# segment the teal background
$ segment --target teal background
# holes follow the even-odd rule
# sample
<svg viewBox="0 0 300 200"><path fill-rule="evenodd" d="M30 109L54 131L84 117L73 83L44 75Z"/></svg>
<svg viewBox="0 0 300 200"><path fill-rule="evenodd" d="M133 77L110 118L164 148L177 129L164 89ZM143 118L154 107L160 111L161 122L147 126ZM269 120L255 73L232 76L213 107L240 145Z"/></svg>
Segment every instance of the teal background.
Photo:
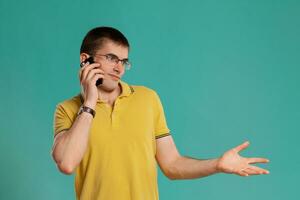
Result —
<svg viewBox="0 0 300 200"><path fill-rule="evenodd" d="M103 25L116 27L126 35L131 44L130 58L133 64L132 69L125 76L124 80L132 84L144 85L154 89L159 93L164 107L168 123L179 151L184 155L199 158L213 158L219 156L225 151L247 140L251 142L249 148L242 152L242 156L258 156L270 158L271 163L263 166L270 170L270 175L254 176L245 178L234 175L220 174L201 179L174 181L168 180L159 170L159 185L160 199L165 200L206 199L246 200L255 199L299 199L300 158L299 143L300 95L299 91L300 37L300 1L261 0L243 1L234 0L222 1L164 1L160 0L144 1L133 0L87 1L72 0L58 1L30 1L0 0L1 33L0 42L1 76L0 83L1 87L0 182L0 199L44 199L74 199L73 177L60 174L49 154L53 141L53 115L56 103L75 95L79 92L79 84L77 78L79 59L79 48L82 40L87 31L94 27Z"/></svg>

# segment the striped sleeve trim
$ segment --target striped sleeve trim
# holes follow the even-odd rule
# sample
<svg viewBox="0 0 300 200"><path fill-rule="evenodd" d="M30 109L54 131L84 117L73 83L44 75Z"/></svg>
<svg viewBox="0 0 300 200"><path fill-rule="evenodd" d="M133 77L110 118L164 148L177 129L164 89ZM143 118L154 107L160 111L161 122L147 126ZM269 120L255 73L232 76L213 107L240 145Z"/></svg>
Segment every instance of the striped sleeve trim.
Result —
<svg viewBox="0 0 300 200"><path fill-rule="evenodd" d="M161 135L154 137L157 139L167 136L172 135L169 133L164 133L166 134L161 134Z"/></svg>

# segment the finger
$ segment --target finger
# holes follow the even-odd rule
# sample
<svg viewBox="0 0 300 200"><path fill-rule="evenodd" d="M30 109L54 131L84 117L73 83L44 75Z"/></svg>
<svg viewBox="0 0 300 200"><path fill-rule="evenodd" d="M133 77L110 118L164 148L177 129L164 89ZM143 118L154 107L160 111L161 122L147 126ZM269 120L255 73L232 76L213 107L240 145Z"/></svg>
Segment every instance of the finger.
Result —
<svg viewBox="0 0 300 200"><path fill-rule="evenodd" d="M98 63L94 63L86 66L82 69L81 78L80 80L82 81L82 80L86 79L86 77L89 71L94 68L98 67L101 65Z"/></svg>
<svg viewBox="0 0 300 200"><path fill-rule="evenodd" d="M267 163L270 161L268 159L264 158L249 158L248 161L248 163L252 164L257 163Z"/></svg>
<svg viewBox="0 0 300 200"><path fill-rule="evenodd" d="M81 80L81 76L82 72L85 68L85 67L89 65L89 62L84 63L86 62L82 62L80 65L79 76L80 81Z"/></svg>
<svg viewBox="0 0 300 200"><path fill-rule="evenodd" d="M104 74L103 70L102 70L98 68L93 68L95 69L91 69L88 73L85 81L89 81L95 74L100 74L104 75Z"/></svg>
<svg viewBox="0 0 300 200"><path fill-rule="evenodd" d="M96 81L101 78L104 78L102 74L96 74L92 77L91 82L92 83L95 85L96 85Z"/></svg>
<svg viewBox="0 0 300 200"><path fill-rule="evenodd" d="M103 81L104 77L103 74L97 74L99 73L95 74L94 75L89 81L88 79L88 84L90 85L91 84L95 85L95 84L98 79L102 79Z"/></svg>
<svg viewBox="0 0 300 200"><path fill-rule="evenodd" d="M238 152L248 147L249 145L249 141L247 141L242 144L234 148L237 152Z"/></svg>
<svg viewBox="0 0 300 200"><path fill-rule="evenodd" d="M95 63L89 64L89 62L87 62L87 63L83 65L84 66L80 68L79 72L81 73L86 70L88 70L92 68L96 68L94 67L101 64L99 63Z"/></svg>
<svg viewBox="0 0 300 200"><path fill-rule="evenodd" d="M247 168L253 169L251 170L255 170L260 174L269 174L269 171L268 170L255 166L251 165Z"/></svg>
<svg viewBox="0 0 300 200"><path fill-rule="evenodd" d="M237 172L238 175L243 176L250 176L243 170L239 170L241 171Z"/></svg>
<svg viewBox="0 0 300 200"><path fill-rule="evenodd" d="M90 64L89 61L85 62L85 60L81 62L80 65L81 68L85 66L85 65L89 65Z"/></svg>
<svg viewBox="0 0 300 200"><path fill-rule="evenodd" d="M81 68L80 71L80 80L84 79L89 71L94 68L100 65L99 63L92 63L94 64L89 64L83 65L85 66Z"/></svg>
<svg viewBox="0 0 300 200"><path fill-rule="evenodd" d="M82 72L85 68L86 64L84 66L80 68L79 73L78 72L80 82L81 82L82 76Z"/></svg>
<svg viewBox="0 0 300 200"><path fill-rule="evenodd" d="M249 175L258 175L262 174L258 171L250 168L246 168L248 169L242 170Z"/></svg>

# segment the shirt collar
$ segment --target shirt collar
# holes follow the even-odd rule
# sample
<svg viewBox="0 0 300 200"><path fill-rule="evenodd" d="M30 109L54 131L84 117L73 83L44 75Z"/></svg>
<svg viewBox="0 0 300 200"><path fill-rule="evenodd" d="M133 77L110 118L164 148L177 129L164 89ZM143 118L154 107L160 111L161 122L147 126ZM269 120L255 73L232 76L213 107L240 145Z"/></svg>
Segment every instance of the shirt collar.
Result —
<svg viewBox="0 0 300 200"><path fill-rule="evenodd" d="M134 93L134 91L133 87L124 82L120 80L119 85L120 83L122 91L121 94L120 93L119 97L127 97Z"/></svg>
<svg viewBox="0 0 300 200"><path fill-rule="evenodd" d="M119 98L123 97L127 97L134 93L134 91L133 87L129 85L125 82L120 80L119 85L120 83L121 89L121 95L120 93ZM81 93L79 94L81 102L83 103L83 98ZM97 102L101 102L103 101L100 101L98 98Z"/></svg>

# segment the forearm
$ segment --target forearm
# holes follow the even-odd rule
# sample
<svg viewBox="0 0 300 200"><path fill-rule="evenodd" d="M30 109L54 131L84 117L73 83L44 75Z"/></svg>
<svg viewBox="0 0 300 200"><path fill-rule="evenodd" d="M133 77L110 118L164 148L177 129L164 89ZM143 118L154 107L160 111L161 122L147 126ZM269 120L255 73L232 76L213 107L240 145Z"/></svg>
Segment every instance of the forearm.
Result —
<svg viewBox="0 0 300 200"><path fill-rule="evenodd" d="M218 159L212 159L204 160L196 159L184 156L180 156L179 158L174 161L169 171L169 175L168 175L170 179L192 179L199 178L211 175L219 172L217 167Z"/></svg>
<svg viewBox="0 0 300 200"><path fill-rule="evenodd" d="M53 152L54 157L57 164L61 171L67 173L71 173L75 168L81 161L86 150L89 137L89 132L92 122L93 118L91 114L83 112L82 114L77 117L72 126L69 130L62 134L60 141L55 145Z"/></svg>

